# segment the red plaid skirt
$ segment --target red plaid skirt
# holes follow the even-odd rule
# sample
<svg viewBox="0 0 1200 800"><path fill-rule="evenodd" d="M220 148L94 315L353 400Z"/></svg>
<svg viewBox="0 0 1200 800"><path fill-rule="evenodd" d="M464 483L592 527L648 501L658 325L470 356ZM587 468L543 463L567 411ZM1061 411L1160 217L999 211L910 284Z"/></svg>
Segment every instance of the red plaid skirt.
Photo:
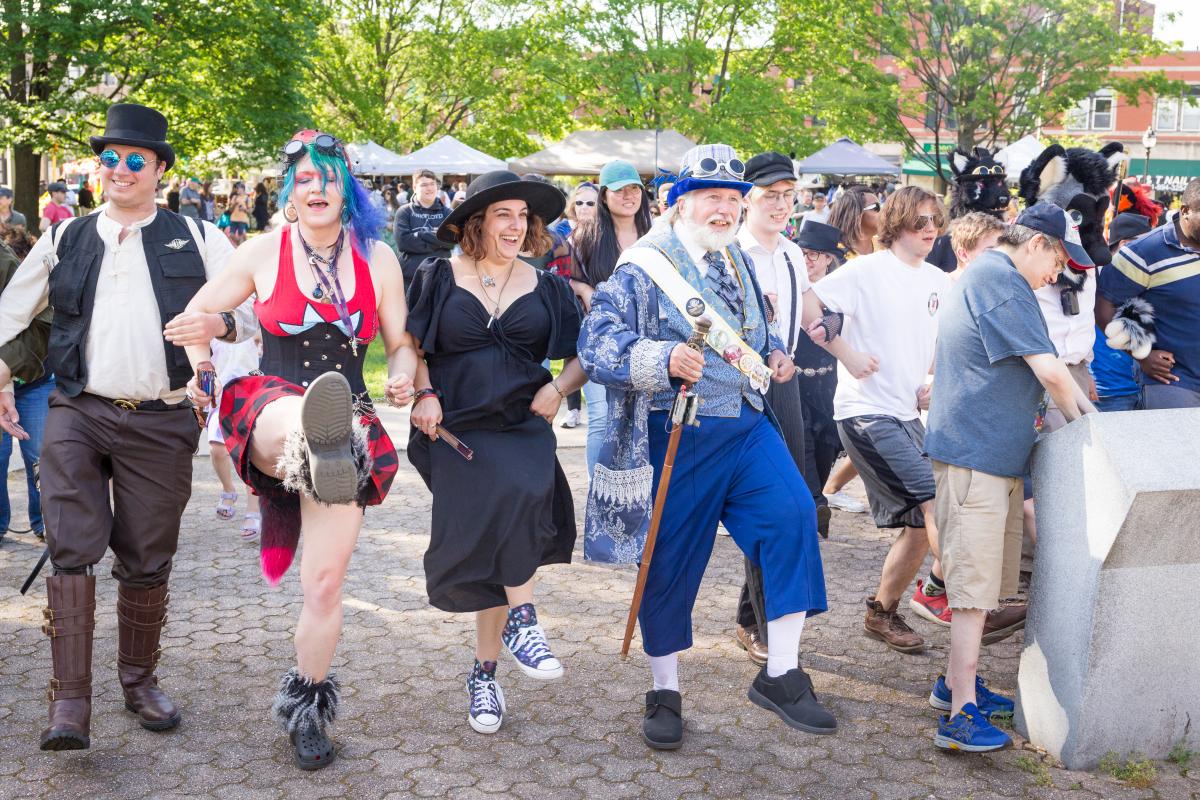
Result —
<svg viewBox="0 0 1200 800"><path fill-rule="evenodd" d="M220 422L226 446L238 475L261 500L262 521L261 552L263 573L272 584L277 583L293 560L300 533L300 504L298 495L284 488L280 480L257 469L250 460L250 441L258 416L268 404L283 397L303 396L304 388L275 376L250 375L232 380L221 391ZM359 422L369 428L368 449L372 459L371 479L364 486L356 500L359 506L379 505L385 499L398 469L397 450L370 406L360 412Z"/></svg>

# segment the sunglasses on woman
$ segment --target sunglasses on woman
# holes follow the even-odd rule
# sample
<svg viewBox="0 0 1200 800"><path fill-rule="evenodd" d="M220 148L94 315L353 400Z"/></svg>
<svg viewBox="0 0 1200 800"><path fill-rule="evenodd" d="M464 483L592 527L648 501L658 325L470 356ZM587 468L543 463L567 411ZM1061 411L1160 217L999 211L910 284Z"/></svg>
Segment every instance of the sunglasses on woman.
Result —
<svg viewBox="0 0 1200 800"><path fill-rule="evenodd" d="M881 209L881 205L878 201L867 205L863 208L863 212L880 211Z"/></svg>
<svg viewBox="0 0 1200 800"><path fill-rule="evenodd" d="M576 207L587 206L592 207L596 205L596 201L592 200L576 200L574 204Z"/></svg>
<svg viewBox="0 0 1200 800"><path fill-rule="evenodd" d="M310 142L316 149L324 154L342 156L341 143L337 138L327 133L320 133ZM309 143L295 137L283 146L283 155L290 162L297 160L303 156Z"/></svg>
<svg viewBox="0 0 1200 800"><path fill-rule="evenodd" d="M911 226L911 230L915 232L921 232L931 224L936 228L940 228L944 222L943 217L939 214L924 214L916 217Z"/></svg>
<svg viewBox="0 0 1200 800"><path fill-rule="evenodd" d="M136 173L141 171L148 163L157 163L156 158L149 161L139 153L133 152L126 155L123 159L127 168L132 172ZM105 167L111 169L115 169L121 163L122 159L113 149L106 149L99 156L100 163Z"/></svg>

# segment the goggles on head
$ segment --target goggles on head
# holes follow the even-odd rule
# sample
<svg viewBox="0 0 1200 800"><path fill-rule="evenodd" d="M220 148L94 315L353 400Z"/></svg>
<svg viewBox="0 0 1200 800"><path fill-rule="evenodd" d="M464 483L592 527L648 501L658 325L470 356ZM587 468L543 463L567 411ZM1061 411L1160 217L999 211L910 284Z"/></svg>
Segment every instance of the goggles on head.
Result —
<svg viewBox="0 0 1200 800"><path fill-rule="evenodd" d="M300 134L286 143L282 149L283 155L289 165L303 157L306 152L307 145L311 144L319 151L327 155L336 156L345 159L345 155L342 144L336 137L327 133L316 133L316 136L307 136Z"/></svg>
<svg viewBox="0 0 1200 800"><path fill-rule="evenodd" d="M723 171L734 176L739 180L744 179L745 165L741 160L734 158L723 162L710 157L706 157L701 159L681 176L702 179L714 177Z"/></svg>

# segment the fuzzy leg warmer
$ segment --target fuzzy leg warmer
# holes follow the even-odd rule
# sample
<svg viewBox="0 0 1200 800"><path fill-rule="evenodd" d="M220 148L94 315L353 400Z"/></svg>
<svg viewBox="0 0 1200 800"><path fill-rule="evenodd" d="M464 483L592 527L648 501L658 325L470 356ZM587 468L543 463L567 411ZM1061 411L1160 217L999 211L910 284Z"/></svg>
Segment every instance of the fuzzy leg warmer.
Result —
<svg viewBox="0 0 1200 800"><path fill-rule="evenodd" d="M336 719L340 696L340 685L332 672L321 682L314 682L300 675L299 670L294 666L283 676L271 711L288 734L312 727L322 730Z"/></svg>
<svg viewBox="0 0 1200 800"><path fill-rule="evenodd" d="M1107 343L1113 349L1128 351L1134 359L1141 360L1148 356L1156 339L1154 309L1152 305L1143 299L1133 298L1120 306L1104 331Z"/></svg>

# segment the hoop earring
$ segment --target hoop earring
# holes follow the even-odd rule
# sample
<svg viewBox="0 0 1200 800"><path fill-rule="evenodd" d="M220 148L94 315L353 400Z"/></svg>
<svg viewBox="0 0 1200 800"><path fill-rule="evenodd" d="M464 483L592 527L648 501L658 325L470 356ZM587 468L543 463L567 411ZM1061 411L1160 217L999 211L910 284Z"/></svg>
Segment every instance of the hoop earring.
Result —
<svg viewBox="0 0 1200 800"><path fill-rule="evenodd" d="M285 220L290 223L294 223L298 221L298 213L294 206L290 201L285 207L283 213Z"/></svg>

